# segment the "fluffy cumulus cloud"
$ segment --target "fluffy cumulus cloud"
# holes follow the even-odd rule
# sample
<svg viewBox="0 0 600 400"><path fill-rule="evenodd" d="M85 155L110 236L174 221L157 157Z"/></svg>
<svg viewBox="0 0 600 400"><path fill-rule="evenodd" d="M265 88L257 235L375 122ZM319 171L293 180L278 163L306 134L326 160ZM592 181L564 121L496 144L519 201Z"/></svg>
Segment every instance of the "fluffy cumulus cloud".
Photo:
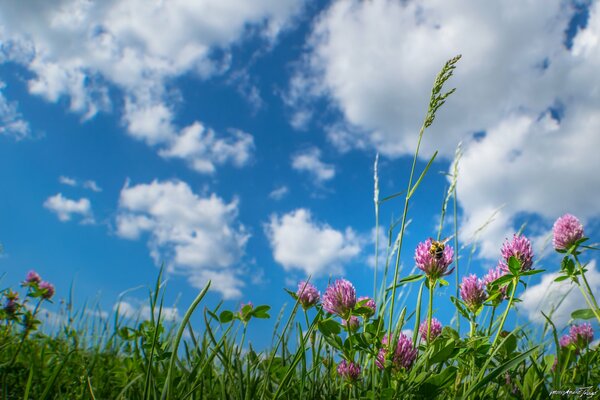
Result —
<svg viewBox="0 0 600 400"><path fill-rule="evenodd" d="M74 200L63 196L61 192L46 199L43 206L57 215L60 221L65 222L69 221L76 215L81 216L81 223L86 224L90 224L94 223L94 219L90 200L86 198L81 198L78 200Z"/></svg>
<svg viewBox="0 0 600 400"><path fill-rule="evenodd" d="M146 234L151 254L157 264L164 262L168 265L171 272L184 275L193 286L201 288L211 279L212 288L220 292L226 298L234 298L239 296L244 285L238 271L234 267L244 254L246 243L249 237L242 225L237 222L238 208L237 199L228 203L215 194L204 196L194 193L188 185L181 181L154 181L148 184L127 185L121 190L117 220L117 235L127 239L137 239Z"/></svg>
<svg viewBox="0 0 600 400"><path fill-rule="evenodd" d="M269 223L265 225L265 231L269 239L273 252L273 258L287 270L299 270L314 277L330 274L338 274L342 272L343 264L357 256L361 250L360 240L352 229L347 227L345 231L337 230L326 224L314 220L309 210L303 209L298 209L280 216L272 215Z"/></svg>
<svg viewBox="0 0 600 400"><path fill-rule="evenodd" d="M230 65L231 47L251 35L262 37L268 43L272 43L302 9L304 3L292 0L261 0L250 2L242 0L184 0L168 1L112 0L106 1L62 0L51 4L44 1L4 3L0 8L0 61L9 60L21 64L33 74L28 83L29 91L52 102L67 98L70 110L88 119L98 112L112 109L109 89L116 86L122 96L123 122L131 135L153 146L157 146L171 156L184 158L194 166L203 160L207 163L223 161L210 158L215 153L199 150L194 154L180 154L181 141L199 140L190 131L198 122L187 128L179 129L174 123L173 101L179 97L168 84L175 78L189 73L202 79L225 72ZM247 148L248 138L235 132L221 140L228 146ZM242 153L231 158L237 163L246 156ZM205 165L201 172L211 169Z"/></svg>
<svg viewBox="0 0 600 400"><path fill-rule="evenodd" d="M524 312L530 321L541 324L545 323L545 319L542 314L543 311L546 315L552 314L552 321L559 327L565 327L569 321L572 312L579 309L588 308L584 298L577 286L568 280L557 282L553 281L560 274L556 273L548 273L543 275L539 284L529 286L520 297L523 302L519 304L519 312ZM587 267L588 271L586 277L597 299L600 294L600 274L596 267L596 262L592 261Z"/></svg>
<svg viewBox="0 0 600 400"><path fill-rule="evenodd" d="M287 100L303 116L310 112L313 97L327 97L337 108L343 118L327 127L330 141L341 150L352 148L373 148L390 157L413 153L433 79L445 60L457 54L464 55L449 85L459 88L441 110L431 130L426 133L422 155L427 158L435 148L450 159L459 140L465 143L458 184L458 194L465 216L462 238L467 239L501 207L483 234L482 256L496 257L499 244L514 228L516 216L532 213L542 216L547 223L568 210L586 219L600 216L600 205L592 200L600 195L599 159L591 152L600 145L600 120L596 111L600 103L600 12L600 3L590 3L588 23L567 34L575 9L574 2L504 1L481 2L466 0L451 3L440 0L412 1L334 1L316 21L307 52L290 84Z"/></svg>
<svg viewBox="0 0 600 400"><path fill-rule="evenodd" d="M254 138L249 134L239 130L232 130L230 137L217 137L214 131L206 128L201 124L196 122L183 130L181 134L173 143L170 148L161 151L161 155L165 157L175 157L187 160L191 167L195 170L201 173L213 173L216 169L216 165L223 164L227 162L231 162L236 166L241 167L249 162L254 146Z"/></svg>
<svg viewBox="0 0 600 400"><path fill-rule="evenodd" d="M306 172L310 174L319 182L330 180L335 176L335 168L333 165L325 163L321 160L321 151L315 147L311 147L292 156L292 168L298 171Z"/></svg>
<svg viewBox="0 0 600 400"><path fill-rule="evenodd" d="M17 107L17 103L9 101L2 92L6 84L0 81L0 135L10 136L18 140L27 137L30 133L30 128L28 122L24 120Z"/></svg>

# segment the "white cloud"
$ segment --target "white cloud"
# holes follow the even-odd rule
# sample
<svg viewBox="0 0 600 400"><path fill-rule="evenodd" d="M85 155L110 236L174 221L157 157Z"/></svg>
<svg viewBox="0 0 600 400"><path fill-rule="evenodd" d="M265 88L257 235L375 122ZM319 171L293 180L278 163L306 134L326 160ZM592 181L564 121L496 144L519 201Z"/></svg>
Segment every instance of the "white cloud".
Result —
<svg viewBox="0 0 600 400"><path fill-rule="evenodd" d="M460 238L467 241L495 210L504 206L480 236L482 256L497 259L502 240L514 232L516 218L532 214L541 216L547 225L567 210L586 220L600 216L600 205L594 200L600 196L599 159L593 151L600 146L600 118L597 114L600 101L600 3L592 1L587 26L578 30L570 50L566 45L566 30L573 13L572 3L535 1L524 3L516 0L484 2L461 0L453 3L437 0L395 2L387 0L357 1L336 1L319 16L311 36L308 51L291 81L286 101L303 114L311 112L312 98L326 97L337 107L343 118L326 126L330 142L340 150L374 148L389 157L412 154L427 104L433 78L445 61L456 54L464 54L448 87L458 88L440 111L430 131L426 132L421 153L422 157L429 157L434 149L439 149L443 157L450 158L460 139L465 142L457 191L464 216ZM552 118L550 109L558 112L560 118ZM477 131L486 133L475 138Z"/></svg>
<svg viewBox="0 0 600 400"><path fill-rule="evenodd" d="M149 305L137 300L132 299L128 301L122 300L114 304L113 311L118 311L120 318L131 319L150 320L152 311ZM177 308L175 307L168 307L162 306L161 319L168 321L177 321L182 319ZM158 318L158 306L154 311L154 317Z"/></svg>
<svg viewBox="0 0 600 400"><path fill-rule="evenodd" d="M60 176L59 178L59 182L64 185L70 186L74 187L77 186L77 181L73 178L72 178L65 176Z"/></svg>
<svg viewBox="0 0 600 400"><path fill-rule="evenodd" d="M275 261L282 265L287 271L296 269L314 277L326 274L338 274L342 272L342 266L360 253L361 249L356 233L349 227L343 232L335 229L324 223L314 221L309 210L303 209L298 209L281 216L272 215L269 223L265 225L265 231L270 243Z"/></svg>
<svg viewBox="0 0 600 400"><path fill-rule="evenodd" d="M545 323L545 319L541 313L543 311L547 316L554 309L551 320L556 324L559 329L565 326L571 318L570 313L578 309L588 308L586 302L577 286L568 280L560 282L552 282L560 274L556 273L546 273L542 275L541 282L535 285L530 285L523 293L520 297L523 301L519 305L519 311L524 311L530 321L541 324ZM588 271L586 277L597 299L600 294L600 272L597 271L595 259L587 267Z"/></svg>
<svg viewBox="0 0 600 400"><path fill-rule="evenodd" d="M434 77L446 60L459 53L464 55L450 84L460 89L440 112L437 125L444 128L429 133L424 143L424 157L433 148L440 148L444 155L452 155L456 144L464 135L481 130L502 120L507 111L515 110L524 105L533 110L544 110L554 99L554 93L548 85L548 74L541 67L546 57L553 61L563 50L562 40L569 15L559 3L548 5L541 0L527 3L483 2L464 0L452 4L439 0L397 2L386 0L360 1L335 1L318 19L310 40L309 52L299 68L299 77L293 80L290 96L302 102L309 95L326 95L341 111L347 124L361 129L344 132L352 141L364 142L386 155L413 154L418 131L426 110ZM345 134L337 130L337 141ZM513 13L517 5L520 13Z"/></svg>
<svg viewBox="0 0 600 400"><path fill-rule="evenodd" d="M30 93L40 95L52 103L67 97L70 110L90 118L100 111L108 111L112 106L108 92L111 85L119 89L123 97L123 123L132 136L153 146L165 145L168 150L185 132L174 125L173 103L178 101L178 95L169 84L174 78L187 74L203 79L226 72L231 62L231 47L250 37L264 38L267 44L273 44L280 32L287 28L304 7L304 1L286 0L261 0L250 2L243 0L185 0L148 2L139 0L112 0L97 2L82 0L65 0L51 3L38 0L26 5L19 2L3 3L0 7L0 60L14 61L28 69L33 75L28 84ZM240 139L234 133L231 142ZM32 6L37 12L30 13Z"/></svg>
<svg viewBox="0 0 600 400"><path fill-rule="evenodd" d="M289 188L287 186L283 185L274 189L274 190L269 193L269 198L276 200L280 200L286 196L289 192Z"/></svg>
<svg viewBox="0 0 600 400"><path fill-rule="evenodd" d="M66 176L60 176L59 181L61 184L73 187L78 187L80 186L86 189L90 190L94 192L101 192L102 190L94 180L86 180L81 182L74 178Z"/></svg>
<svg viewBox="0 0 600 400"><path fill-rule="evenodd" d="M201 173L212 173L216 170L215 166L229 162L238 167L244 166L250 161L252 153L254 149L254 139L250 134L237 130L232 130L229 137L218 137L213 130L205 128L202 124L197 122L182 130L181 134L170 144L168 148L160 152L161 156L169 158L174 157L185 159L194 170Z"/></svg>
<svg viewBox="0 0 600 400"><path fill-rule="evenodd" d="M28 122L23 119L17 108L17 103L8 101L2 92L5 87L4 83L0 81L0 135L10 136L18 140L29 136L30 132L30 128Z"/></svg>
<svg viewBox="0 0 600 400"><path fill-rule="evenodd" d="M199 288L203 287L208 280L212 280L212 288L222 293L225 298L234 298L240 296L243 282L234 266L243 256L246 243L249 237L243 225L237 223L238 207L237 199L227 203L215 194L205 197L195 194L186 183L179 181L155 181L151 183L132 186L127 185L122 189L119 202L119 213L117 217L117 235L129 239L138 239L144 232L149 234L148 244L155 262L159 264L164 261L172 272L185 275L193 286Z"/></svg>
<svg viewBox="0 0 600 400"><path fill-rule="evenodd" d="M335 168L333 165L324 163L321 159L321 152L316 146L295 154L292 158L292 165L293 169L310 173L317 181L322 182L332 179L335 175Z"/></svg>
<svg viewBox="0 0 600 400"><path fill-rule="evenodd" d="M90 190L94 192L101 192L102 190L103 189L99 187L95 181L91 180L87 180L83 182L83 187Z"/></svg>
<svg viewBox="0 0 600 400"><path fill-rule="evenodd" d="M90 200L86 198L81 198L78 200L73 200L65 197L60 193L57 194L46 199L44 203L44 207L55 213L58 217L60 221L65 222L70 220L75 215L79 215L82 217L81 222L85 224L94 223Z"/></svg>

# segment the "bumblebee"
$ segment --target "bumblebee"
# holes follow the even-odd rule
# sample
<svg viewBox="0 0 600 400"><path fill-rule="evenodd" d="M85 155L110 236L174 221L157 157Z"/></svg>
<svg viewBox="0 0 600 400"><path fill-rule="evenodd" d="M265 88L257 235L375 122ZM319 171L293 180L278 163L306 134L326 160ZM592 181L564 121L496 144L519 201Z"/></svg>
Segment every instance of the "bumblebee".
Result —
<svg viewBox="0 0 600 400"><path fill-rule="evenodd" d="M445 245L449 240L451 238L448 238L442 241L437 241L431 238L431 246L429 250L429 253L438 261L442 259L444 255Z"/></svg>

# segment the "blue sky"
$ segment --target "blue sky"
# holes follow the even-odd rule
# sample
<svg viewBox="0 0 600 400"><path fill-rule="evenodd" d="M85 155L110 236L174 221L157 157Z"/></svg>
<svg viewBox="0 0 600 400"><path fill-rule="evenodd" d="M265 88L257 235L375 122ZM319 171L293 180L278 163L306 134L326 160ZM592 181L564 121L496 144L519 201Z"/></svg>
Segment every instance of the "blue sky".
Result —
<svg viewBox="0 0 600 400"><path fill-rule="evenodd" d="M374 249L373 164L377 152L381 154L379 166L381 197L404 190L432 79L447 58L464 54L450 85L458 88L425 136L419 170L436 149L441 153L411 205L410 223L403 250L403 275L412 269L415 244L436 234L440 205L448 183L443 173L448 171L458 142L463 142L458 190L461 254L466 262L469 246L477 246L471 271L482 275L498 261L500 243L525 222L544 269L554 272L558 261L543 245L555 218L568 211L582 218L589 236L597 238L600 186L598 167L600 84L600 9L597 3L578 2L514 4L462 1L449 5L444 2L354 1L310 2L264 0L253 3L232 0L157 2L121 1L95 2L64 0L57 6L41 1L35 6L13 3L0 6L0 183L0 242L5 247L0 263L5 285L16 283L32 268L57 285L59 297L66 297L72 281L79 303L99 297L101 307L110 313L120 293L133 287L152 285L163 261L169 270L166 303L183 310L209 278L214 285L207 302L214 306L224 296L227 307L236 308L239 302L270 303L276 310L288 299L282 289L311 273L323 292L329 277L345 276L354 282L360 294L371 294L373 269L369 262ZM519 313L535 323L545 296L565 291L547 275L534 279ZM402 212L401 199L383 204L381 222L385 226ZM129 311L142 310L147 291L141 288L124 296ZM560 311L562 324L580 300L574 292ZM590 281L598 291L600 275L592 264ZM441 310L448 309L445 293L436 300ZM479 236L473 233L494 215L493 220Z"/></svg>

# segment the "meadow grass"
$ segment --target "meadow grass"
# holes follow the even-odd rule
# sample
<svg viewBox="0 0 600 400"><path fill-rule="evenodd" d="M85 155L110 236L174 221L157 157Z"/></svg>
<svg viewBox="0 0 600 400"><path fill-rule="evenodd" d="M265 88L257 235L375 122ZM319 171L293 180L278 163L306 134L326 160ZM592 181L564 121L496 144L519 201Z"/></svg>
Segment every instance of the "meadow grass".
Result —
<svg viewBox="0 0 600 400"><path fill-rule="evenodd" d="M448 60L435 80L405 191L380 199L376 158L374 196L376 229L379 233L379 207L389 199L404 196L404 205L400 220L392 222L388 229L386 255L379 255L379 236L376 240L372 298L357 298L353 285L344 279L331 282L322 297L308 279L292 290L285 289L294 301L292 306L279 312L272 335L272 344L266 349L255 349L245 338L255 319L271 318L271 306L246 304L238 310L199 307L210 288L210 281L191 304L182 319L170 322L163 312L164 286L162 269L148 299L151 311L146 321L126 320L117 309L111 319L92 307L75 311L70 300L63 305L62 312L44 317L44 306L54 297L54 288L33 272L27 275L19 290L2 289L3 307L0 312L0 398L5 399L368 399L454 398L461 399L542 399L572 395L565 391L577 391L577 395L592 397L600 394L600 364L598 346L592 346L593 332L590 324L573 324L568 335L561 337L550 315L543 314L546 322L540 333L518 326L509 332L503 329L529 276L542 272L532 264L530 243L520 232L502 248L501 266L483 278L460 275L458 232L456 189L460 148L451 169L450 184L443 201L437 238L425 240L417 248L413 273L400 277L400 263L411 200L438 154L434 153L422 172L416 171L421 141L436 112L455 90L443 91L460 57ZM573 312L573 320L600 319L600 310L586 277L586 264L581 262L595 247L588 246L576 220L566 218L555 223L555 249L563 255L558 281L569 279L586 300L586 308ZM434 291L445 285L453 274L457 291L444 301L452 302L456 308L455 325L442 327L433 312ZM453 236L448 241L440 241L448 206L453 210ZM416 309L407 311L405 298L418 287ZM201 316L203 322L196 332L190 322L192 314ZM469 325L468 335L461 332L461 322ZM414 332L410 338L403 331L409 328Z"/></svg>

